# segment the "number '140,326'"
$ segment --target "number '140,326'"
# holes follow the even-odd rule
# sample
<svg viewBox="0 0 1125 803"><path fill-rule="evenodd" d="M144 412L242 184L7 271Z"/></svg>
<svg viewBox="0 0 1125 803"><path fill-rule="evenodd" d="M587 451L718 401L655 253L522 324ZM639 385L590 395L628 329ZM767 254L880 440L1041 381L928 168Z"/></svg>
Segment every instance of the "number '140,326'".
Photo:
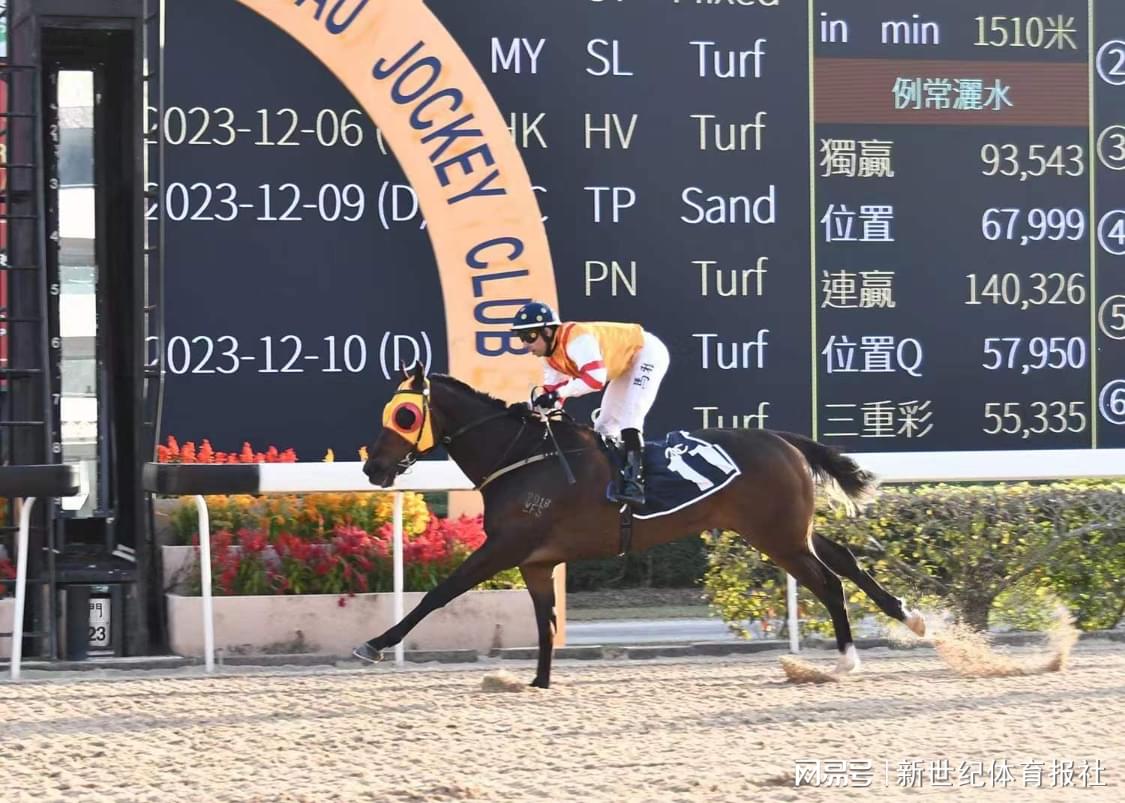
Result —
<svg viewBox="0 0 1125 803"><path fill-rule="evenodd" d="M1015 306L1025 311L1029 306L1052 305L1078 305L1086 302L1085 274L1079 273L1066 274L1059 272L1045 273L1035 272L1024 278L1016 273L966 274L969 284L969 299L967 305L987 304Z"/></svg>

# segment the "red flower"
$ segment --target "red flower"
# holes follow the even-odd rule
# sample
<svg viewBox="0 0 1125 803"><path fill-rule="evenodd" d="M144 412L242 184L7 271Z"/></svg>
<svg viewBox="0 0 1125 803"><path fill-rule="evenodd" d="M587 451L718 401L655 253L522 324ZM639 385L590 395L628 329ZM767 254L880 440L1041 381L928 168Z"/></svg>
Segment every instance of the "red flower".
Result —
<svg viewBox="0 0 1125 803"><path fill-rule="evenodd" d="M292 447L280 452L276 446L270 445L265 453L255 452L249 442L243 442L241 452L233 453L215 451L209 439L202 439L198 452L193 441L185 441L182 448L174 436L168 435L167 444L157 445L157 461L169 463L213 463L217 464L234 463L297 462L297 456Z"/></svg>
<svg viewBox="0 0 1125 803"><path fill-rule="evenodd" d="M212 555L221 557L227 553L233 541L233 535L227 530L223 529L212 533L210 538Z"/></svg>
<svg viewBox="0 0 1125 803"><path fill-rule="evenodd" d="M465 547L471 551L478 549L486 539L486 534L483 527L483 516L470 517L463 515L455 521L447 519L442 524L452 541Z"/></svg>
<svg viewBox="0 0 1125 803"><path fill-rule="evenodd" d="M290 558L300 563L308 563L315 550L314 545L290 533L284 532L278 535L275 548L279 556L283 558Z"/></svg>
<svg viewBox="0 0 1125 803"><path fill-rule="evenodd" d="M373 533L356 523L371 520L357 513L352 502L346 500L342 505L335 502L303 508L291 521L301 534L283 529L293 513L280 509L262 517L263 525L239 529L236 533L221 529L211 535L213 573L218 594L339 594L344 606L348 595L389 590L392 527L388 522ZM431 513L424 530L414 535L407 533L404 542L407 589L424 591L443 579L470 553L480 547L485 539L482 517L439 518ZM287 459L272 446L266 453L250 453L251 459L268 461ZM242 463L250 446L245 442L239 455L212 454L216 463L226 458ZM206 460L205 449L193 458Z"/></svg>
<svg viewBox="0 0 1125 803"><path fill-rule="evenodd" d="M220 587L223 593L230 594L234 593L234 588L238 573L239 565L239 560L237 555L233 555L228 566L221 572L219 580Z"/></svg>
<svg viewBox="0 0 1125 803"><path fill-rule="evenodd" d="M338 557L334 555L326 553L321 547L316 550L316 557L314 560L314 570L318 576L324 576L330 573L339 561Z"/></svg>
<svg viewBox="0 0 1125 803"><path fill-rule="evenodd" d="M243 529L239 533L239 540L242 547L247 553L261 553L268 545L268 538L265 532L258 530L251 531Z"/></svg>
<svg viewBox="0 0 1125 803"><path fill-rule="evenodd" d="M7 579L15 579L17 574L16 567L7 559L0 559L0 581ZM0 597L7 593L6 583L0 582Z"/></svg>

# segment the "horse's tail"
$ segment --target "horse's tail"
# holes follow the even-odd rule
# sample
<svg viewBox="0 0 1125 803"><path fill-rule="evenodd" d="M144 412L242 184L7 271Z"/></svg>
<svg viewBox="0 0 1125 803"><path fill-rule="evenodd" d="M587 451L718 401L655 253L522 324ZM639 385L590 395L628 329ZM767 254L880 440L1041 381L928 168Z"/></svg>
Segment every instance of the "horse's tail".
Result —
<svg viewBox="0 0 1125 803"><path fill-rule="evenodd" d="M835 448L795 433L777 432L779 436L800 451L807 461L815 479L823 485L831 496L843 503L848 513L854 515L857 509L873 499L878 489L878 479L874 474L862 468L852 459Z"/></svg>

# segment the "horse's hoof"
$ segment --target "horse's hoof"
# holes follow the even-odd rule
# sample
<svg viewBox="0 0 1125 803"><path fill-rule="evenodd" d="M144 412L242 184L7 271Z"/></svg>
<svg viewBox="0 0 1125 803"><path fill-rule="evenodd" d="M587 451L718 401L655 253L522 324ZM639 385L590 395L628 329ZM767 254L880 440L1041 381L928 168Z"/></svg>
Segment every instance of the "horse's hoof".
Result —
<svg viewBox="0 0 1125 803"><path fill-rule="evenodd" d="M353 656L366 663L375 664L383 660L382 651L372 648L367 642L355 648L352 652Z"/></svg>
<svg viewBox="0 0 1125 803"><path fill-rule="evenodd" d="M917 611L910 611L903 623L914 633L920 637L924 637L926 632L926 624L923 615Z"/></svg>
<svg viewBox="0 0 1125 803"><path fill-rule="evenodd" d="M537 677L528 685L535 688L542 688L544 689L549 688L549 681L544 681Z"/></svg>
<svg viewBox="0 0 1125 803"><path fill-rule="evenodd" d="M848 674L857 671L860 667L861 663L856 649L854 644L848 644L844 652L839 657L835 668L833 674Z"/></svg>

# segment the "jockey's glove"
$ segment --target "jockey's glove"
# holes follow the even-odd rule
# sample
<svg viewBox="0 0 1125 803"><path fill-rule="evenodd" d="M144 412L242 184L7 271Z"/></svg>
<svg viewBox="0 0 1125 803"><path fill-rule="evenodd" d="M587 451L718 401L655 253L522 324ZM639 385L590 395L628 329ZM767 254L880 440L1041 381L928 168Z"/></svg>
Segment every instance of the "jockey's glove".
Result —
<svg viewBox="0 0 1125 803"><path fill-rule="evenodd" d="M559 400L558 394L556 390L551 390L540 395L534 399L533 404L535 408L546 410L551 410L556 406Z"/></svg>

